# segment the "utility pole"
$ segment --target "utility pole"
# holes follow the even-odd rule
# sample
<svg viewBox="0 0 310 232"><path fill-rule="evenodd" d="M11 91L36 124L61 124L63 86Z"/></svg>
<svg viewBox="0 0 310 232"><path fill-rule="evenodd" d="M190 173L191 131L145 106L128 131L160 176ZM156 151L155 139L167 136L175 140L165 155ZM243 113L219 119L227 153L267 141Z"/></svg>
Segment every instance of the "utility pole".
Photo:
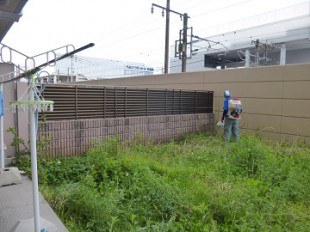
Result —
<svg viewBox="0 0 310 232"><path fill-rule="evenodd" d="M268 49L274 49L274 45L270 45L266 43L261 43L259 39L252 41L252 45L254 42L256 51L255 58L255 66L264 65L268 65L268 64L271 60L272 59L268 58L269 54L268 53ZM262 59L260 56L261 52L261 48L263 51L263 55Z"/></svg>
<svg viewBox="0 0 310 232"><path fill-rule="evenodd" d="M182 42L183 40L182 47L182 72L186 72L186 68L187 54L187 31L188 17L187 13L184 13L183 26L183 37Z"/></svg>
<svg viewBox="0 0 310 232"><path fill-rule="evenodd" d="M255 61L255 66L258 67L259 65L259 57L260 59L259 54L259 46L260 42L258 38L255 42L254 40L255 48L256 48Z"/></svg>
<svg viewBox="0 0 310 232"><path fill-rule="evenodd" d="M153 3L151 9L151 13L155 12L154 11L154 6L159 8L162 9L162 16L164 16L164 12L166 11L166 29L165 42L165 46L164 73L168 73L169 53L169 34L170 16L170 12L174 13L180 16L181 20L184 19L183 26L183 43L186 42L185 47L185 51L184 49L183 47L182 52L183 50L182 57L182 72L185 72L186 70L186 61L187 53L186 55L187 41L187 24L189 16L188 17L187 13L182 14L178 12L174 11L170 9L170 0L167 0L166 8L164 7ZM185 53L185 55L184 55L184 51ZM185 58L183 58L184 56L185 56ZM183 68L184 65L185 68Z"/></svg>
<svg viewBox="0 0 310 232"><path fill-rule="evenodd" d="M164 73L167 74L168 72L169 56L169 34L170 18L170 0L167 0L166 11L166 23L165 40L165 51L164 68Z"/></svg>

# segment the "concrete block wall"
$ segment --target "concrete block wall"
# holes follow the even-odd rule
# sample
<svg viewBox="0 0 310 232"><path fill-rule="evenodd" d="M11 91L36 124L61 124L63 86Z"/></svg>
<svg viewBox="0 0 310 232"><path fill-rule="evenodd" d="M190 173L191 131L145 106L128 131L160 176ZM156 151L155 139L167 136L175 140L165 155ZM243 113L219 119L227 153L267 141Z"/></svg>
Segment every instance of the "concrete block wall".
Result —
<svg viewBox="0 0 310 232"><path fill-rule="evenodd" d="M44 146L44 151L38 152L45 156L51 157L72 156L81 155L93 147L97 143L104 143L108 137L113 137L118 136L119 140L128 143L134 142L138 139L142 139L142 142L166 142L173 139L178 139L181 135L203 131L208 131L212 133L214 129L214 116L212 112L208 114L193 114L173 115L151 116L120 118L94 119L82 120L54 121L45 122L41 123L38 129L38 141L41 141L48 137L52 140L47 142L47 146Z"/></svg>

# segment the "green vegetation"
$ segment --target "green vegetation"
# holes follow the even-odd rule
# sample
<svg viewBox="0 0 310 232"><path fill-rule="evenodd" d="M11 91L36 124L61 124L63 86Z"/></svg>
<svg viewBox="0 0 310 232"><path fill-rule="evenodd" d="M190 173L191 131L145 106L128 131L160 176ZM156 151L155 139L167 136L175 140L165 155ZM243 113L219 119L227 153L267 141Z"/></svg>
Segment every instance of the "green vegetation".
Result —
<svg viewBox="0 0 310 232"><path fill-rule="evenodd" d="M132 146L120 146L116 139L112 139L103 146L99 146L82 157L50 159L39 159L39 169L40 191L64 222L71 232L84 231L160 231L261 231L310 231L310 147L302 145L289 145L264 141L256 137L243 136L238 144L225 145L221 137L200 134L188 136L180 141L159 145L143 145L136 143ZM23 158L20 169L30 171L28 159Z"/></svg>

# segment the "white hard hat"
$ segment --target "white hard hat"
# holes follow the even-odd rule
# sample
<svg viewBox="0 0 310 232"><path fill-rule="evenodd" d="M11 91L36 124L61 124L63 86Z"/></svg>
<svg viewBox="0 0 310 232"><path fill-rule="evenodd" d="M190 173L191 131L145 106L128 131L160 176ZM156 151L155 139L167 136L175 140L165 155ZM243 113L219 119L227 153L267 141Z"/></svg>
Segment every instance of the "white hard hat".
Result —
<svg viewBox="0 0 310 232"><path fill-rule="evenodd" d="M227 97L231 96L230 95L230 94L229 90L225 90L224 92L224 96Z"/></svg>

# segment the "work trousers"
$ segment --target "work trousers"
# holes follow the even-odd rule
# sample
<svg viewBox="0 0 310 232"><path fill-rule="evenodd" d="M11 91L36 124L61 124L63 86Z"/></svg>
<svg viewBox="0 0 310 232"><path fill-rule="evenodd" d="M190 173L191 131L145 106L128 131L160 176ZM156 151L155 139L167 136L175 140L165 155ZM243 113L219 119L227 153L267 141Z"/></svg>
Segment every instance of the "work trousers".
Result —
<svg viewBox="0 0 310 232"><path fill-rule="evenodd" d="M230 140L231 133L235 141L239 141L239 130L240 120L238 119L231 119L226 117L224 121L224 137L227 144L229 144Z"/></svg>

